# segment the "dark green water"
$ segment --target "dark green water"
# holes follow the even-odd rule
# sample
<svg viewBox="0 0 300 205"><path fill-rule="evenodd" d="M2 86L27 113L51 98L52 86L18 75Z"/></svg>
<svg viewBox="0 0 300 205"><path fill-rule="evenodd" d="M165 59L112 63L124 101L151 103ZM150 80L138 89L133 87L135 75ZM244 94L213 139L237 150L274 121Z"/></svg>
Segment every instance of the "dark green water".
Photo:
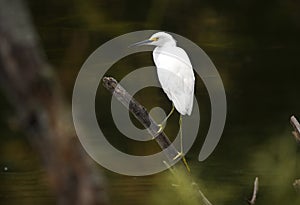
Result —
<svg viewBox="0 0 300 205"><path fill-rule="evenodd" d="M300 97L299 93L300 83L299 39L300 33L300 2L292 0L262 1L255 0L237 1L156 1L90 1L79 0L47 1L29 0L28 4L32 12L34 22L49 60L55 69L70 103L73 86L78 72L86 58L99 46L110 39L128 32L146 29L157 29L177 33L195 42L208 54L215 64L222 78L227 95L228 109L226 125L222 138L213 154L205 162L198 162L197 157L200 147L195 145L187 155L193 175L213 204L246 204L245 199L251 195L254 178L260 176L260 189L257 204L300 204L300 195L292 187L293 180L300 177L299 150L291 134L292 129L289 123L289 117L293 114L300 118ZM48 187L46 177L38 159L38 155L30 146L25 137L9 126L13 116L5 101L1 101L0 174L0 201L6 204L55 204L55 199ZM186 204L173 189L170 184L162 182L168 172L148 177L124 177L98 167L107 176L108 194L113 204L170 204L175 201L179 204ZM196 78L196 97L200 101L201 119L200 130L196 145L203 142L210 122L209 99L199 77ZM108 74L120 79L134 69L151 63L151 54L146 54L130 56L110 69ZM108 119L103 128L113 136L112 142L122 150L141 152L135 145L120 136L112 124L110 113L106 112L104 116ZM171 109L162 91L155 89L142 92L136 96L148 109L159 101L164 109ZM106 110L110 100L110 94L99 87L96 110ZM171 135L177 125L176 114L171 120L171 125L167 130ZM149 152L159 151L154 143L149 145Z"/></svg>

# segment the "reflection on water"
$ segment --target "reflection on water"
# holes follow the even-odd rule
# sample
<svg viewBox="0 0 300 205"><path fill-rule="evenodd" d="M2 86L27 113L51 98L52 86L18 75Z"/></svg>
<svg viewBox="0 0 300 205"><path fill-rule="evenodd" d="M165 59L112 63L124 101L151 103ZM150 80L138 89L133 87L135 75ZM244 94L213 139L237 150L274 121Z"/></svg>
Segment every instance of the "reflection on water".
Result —
<svg viewBox="0 0 300 205"><path fill-rule="evenodd" d="M46 176L43 170L40 168L39 161L36 154L28 144L22 135L17 136L10 133L8 133L7 129L2 129L2 133L0 147L0 198L1 204L54 204L55 201L52 194L51 194ZM9 134L4 135L5 131Z"/></svg>
<svg viewBox="0 0 300 205"><path fill-rule="evenodd" d="M209 98L199 76L196 77L196 96L200 103L201 120L200 131L196 144L187 156L194 177L213 204L246 204L245 199L251 196L254 178L258 176L260 180L260 188L257 204L299 204L300 197L292 186L294 179L300 178L299 157L299 150L290 133L291 128L287 121L292 113L300 117L299 77L300 73L299 53L300 19L300 3L292 0L282 1L227 1L185 1L165 1L161 3L155 0L145 3L141 1L84 1L80 0L59 2L30 0L29 5L32 10L35 23L50 62L54 65L69 100L75 79L82 64L92 51L109 39L127 32L144 29L158 29L170 31L187 37L203 48L214 62L224 82L228 103L228 114L226 126L221 141L212 155L204 162L197 162L197 156L210 123ZM36 154L21 135L10 130L7 123L13 114L6 109L7 105L1 101L0 174L0 202L6 204L55 204L55 199L49 190L49 186ZM181 198L185 193L175 187L168 171L154 176L144 177L126 177L105 171L111 204L187 204ZM124 151L153 153L159 150L155 144L150 142L146 149L141 150L138 144L125 139L115 128L108 109L111 95L99 86L96 110L105 111L103 115L107 120L102 126L110 136L110 141ZM133 55L121 60L110 69L107 75L111 75L119 80L134 69L152 63L150 53ZM158 104L168 111L170 107L169 102L161 91L153 90L148 96L142 92L136 96L148 109ZM178 115L174 114L166 131L171 136L177 132Z"/></svg>
<svg viewBox="0 0 300 205"><path fill-rule="evenodd" d="M45 173L39 170L35 171L20 171L18 172L9 170L5 172L0 172L0 176L1 184L0 189L1 197L0 195L1 200L1 204L22 204L26 205L33 204L55 204L55 199L51 193L49 192L47 182L45 178Z"/></svg>

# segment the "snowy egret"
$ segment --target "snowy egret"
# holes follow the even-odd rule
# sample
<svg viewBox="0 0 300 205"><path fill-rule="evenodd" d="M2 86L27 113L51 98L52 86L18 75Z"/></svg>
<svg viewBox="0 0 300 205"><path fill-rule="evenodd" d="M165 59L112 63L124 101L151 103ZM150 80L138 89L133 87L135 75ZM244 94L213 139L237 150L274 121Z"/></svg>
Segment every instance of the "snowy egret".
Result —
<svg viewBox="0 0 300 205"><path fill-rule="evenodd" d="M170 34L163 32L159 32L152 35L149 39L133 44L133 46L150 45L156 46L153 52L153 59L157 69L158 78L162 88L172 102L172 110L162 122L159 126L160 126L159 133L164 129L165 124L174 111L174 106L180 114L179 124L180 126L180 134L181 150L178 154L174 159L179 157L183 157L182 132L182 115L191 115L193 105L194 91L194 87L195 79L192 66L189 58L186 52L181 48L176 46L176 41Z"/></svg>

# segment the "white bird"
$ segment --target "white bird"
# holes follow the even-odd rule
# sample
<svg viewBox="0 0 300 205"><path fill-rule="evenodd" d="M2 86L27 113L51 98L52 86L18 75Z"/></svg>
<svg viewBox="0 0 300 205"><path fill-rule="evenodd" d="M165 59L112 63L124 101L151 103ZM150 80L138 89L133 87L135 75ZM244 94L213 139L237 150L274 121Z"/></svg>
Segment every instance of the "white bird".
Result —
<svg viewBox="0 0 300 205"><path fill-rule="evenodd" d="M153 59L155 64L157 68L157 72L158 78L162 88L172 102L173 104L171 112L167 116L160 125L160 133L163 129L166 121L170 117L174 110L174 106L180 114L180 130L181 146L181 150L178 154L174 159L175 159L181 156L183 157L182 146L182 132L181 127L182 119L182 115L191 115L193 105L194 91L194 87L195 79L192 65L188 56L186 52L181 48L176 45L176 41L170 34L163 32L159 32L152 35L149 39L133 44L134 46L147 45L152 45L156 46L153 52Z"/></svg>

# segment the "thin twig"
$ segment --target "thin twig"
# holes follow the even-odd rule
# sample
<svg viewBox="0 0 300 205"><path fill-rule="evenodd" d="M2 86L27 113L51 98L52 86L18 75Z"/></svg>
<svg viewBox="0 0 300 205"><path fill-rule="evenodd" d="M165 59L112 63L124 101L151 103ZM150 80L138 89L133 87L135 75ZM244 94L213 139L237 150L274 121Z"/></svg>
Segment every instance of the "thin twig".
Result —
<svg viewBox="0 0 300 205"><path fill-rule="evenodd" d="M294 130L292 133L295 138L298 144L299 142L300 144L300 125L298 121L295 116L291 116L290 121L291 125L293 126Z"/></svg>
<svg viewBox="0 0 300 205"><path fill-rule="evenodd" d="M199 187L199 186L196 182L192 182L192 185L201 197L204 204L207 205L212 205L212 204L207 198L204 194Z"/></svg>
<svg viewBox="0 0 300 205"><path fill-rule="evenodd" d="M250 205L254 205L256 202L257 195L259 188L259 182L258 177L256 177L254 183L253 192L251 200L248 200L248 202Z"/></svg>
<svg viewBox="0 0 300 205"><path fill-rule="evenodd" d="M300 125L296 117L295 116L291 116L290 121L290 122L294 129L294 131L292 131L292 133L294 137L295 138L297 143L300 144ZM296 179L293 184L293 186L295 189L295 190L299 192L300 188L300 179Z"/></svg>

